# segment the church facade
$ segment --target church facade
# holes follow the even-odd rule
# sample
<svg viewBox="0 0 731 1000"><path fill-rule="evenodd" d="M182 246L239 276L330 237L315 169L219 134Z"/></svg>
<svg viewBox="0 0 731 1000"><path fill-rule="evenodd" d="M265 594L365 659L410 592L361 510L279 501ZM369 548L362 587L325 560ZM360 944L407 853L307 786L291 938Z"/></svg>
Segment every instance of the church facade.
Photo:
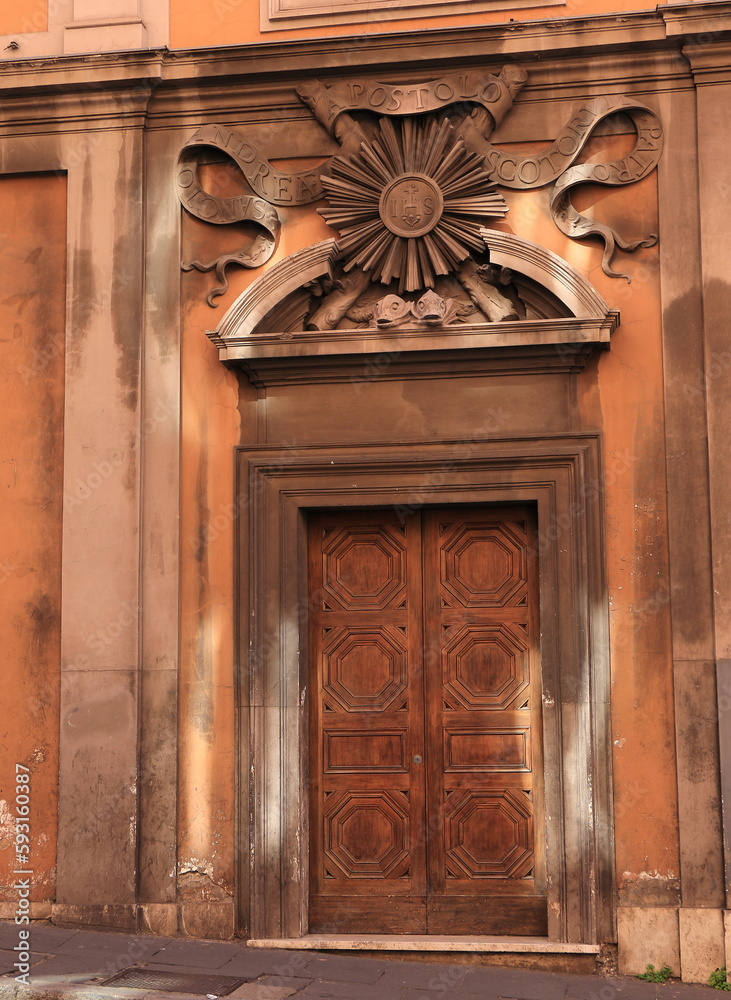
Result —
<svg viewBox="0 0 731 1000"><path fill-rule="evenodd" d="M722 0L661 5L483 0L422 4L264 0L260 9L231 0L88 5L48 2L2 11L0 180L6 289L2 309L2 587L4 602L0 917L13 919L17 865L32 869L31 915L37 920L335 950L347 935L365 947L455 939L500 961L584 970L615 963L625 975L664 965L694 983L731 960L731 581L728 224L731 5ZM18 834L17 773L28 774L29 840Z"/></svg>

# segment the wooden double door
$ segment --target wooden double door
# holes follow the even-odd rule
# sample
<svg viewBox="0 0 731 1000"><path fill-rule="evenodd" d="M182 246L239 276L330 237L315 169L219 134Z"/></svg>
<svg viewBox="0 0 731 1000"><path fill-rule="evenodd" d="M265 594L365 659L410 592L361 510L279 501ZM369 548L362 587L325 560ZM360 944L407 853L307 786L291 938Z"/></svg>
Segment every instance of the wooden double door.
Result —
<svg viewBox="0 0 731 1000"><path fill-rule="evenodd" d="M541 741L541 708L535 532L530 509L456 506L403 513L391 510L312 513L309 528L310 630L310 932L546 935L545 844Z"/></svg>

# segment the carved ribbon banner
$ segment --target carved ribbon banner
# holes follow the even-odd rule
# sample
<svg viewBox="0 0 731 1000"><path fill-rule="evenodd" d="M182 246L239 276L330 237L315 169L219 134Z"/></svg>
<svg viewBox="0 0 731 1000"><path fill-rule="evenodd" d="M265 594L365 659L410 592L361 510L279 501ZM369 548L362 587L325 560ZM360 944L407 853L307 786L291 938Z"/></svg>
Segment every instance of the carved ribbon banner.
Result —
<svg viewBox="0 0 731 1000"><path fill-rule="evenodd" d="M337 138L337 119L344 113L359 110L394 116L415 115L440 110L461 102L481 105L489 112L495 127L500 123L512 106L514 97L527 80L527 74L522 68L510 66L504 69L499 76L477 72L465 72L443 77L437 80L399 87L383 83L365 82L344 82L328 85L314 81L297 88L298 96L312 109L314 116Z"/></svg>
<svg viewBox="0 0 731 1000"><path fill-rule="evenodd" d="M551 216L559 229L573 240L596 234L606 243L601 264L605 273L613 277L628 277L610 269L610 261L616 245L627 252L657 243L657 235L628 243L609 227L591 220L576 211L570 202L570 190L579 184L590 182L605 185L622 185L634 183L650 173L658 163L663 150L663 132L659 119L648 107L626 98L599 98L588 101L574 114L548 149L532 156L521 156L504 152L491 145L475 125L473 116L463 124L461 134L468 148L485 156L492 172L492 177L499 185L514 189L532 189L557 181L551 196ZM572 165L597 125L608 116L620 112L627 114L638 132L634 150L624 158L606 163Z"/></svg>
<svg viewBox="0 0 731 1000"><path fill-rule="evenodd" d="M271 203L273 194L280 194L286 189L285 178L289 180L291 175L284 175L270 166L244 137L235 131L221 126L210 125L201 127L182 148L178 161L177 185L180 199L185 208L195 217L209 223L224 225L242 221L254 222L262 229L247 249L232 254L220 255L208 264L198 261L182 262L183 270L215 271L220 284L207 295L207 301L210 306L214 297L225 293L228 287L226 268L232 264L252 268L260 266L269 260L274 252L281 225L278 213ZM243 172L253 189L261 192L262 197L248 196L222 198L205 191L198 180L197 163L200 149L204 146L213 147L226 153ZM318 175L308 172L318 186L312 193L311 201L321 197Z"/></svg>

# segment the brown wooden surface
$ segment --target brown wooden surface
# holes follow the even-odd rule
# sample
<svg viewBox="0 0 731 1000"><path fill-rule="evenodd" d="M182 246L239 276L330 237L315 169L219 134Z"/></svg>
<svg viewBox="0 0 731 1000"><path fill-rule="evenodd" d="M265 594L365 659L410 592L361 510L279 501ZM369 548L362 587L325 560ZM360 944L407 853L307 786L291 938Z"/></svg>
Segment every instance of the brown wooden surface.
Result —
<svg viewBox="0 0 731 1000"><path fill-rule="evenodd" d="M540 675L537 659L537 572L533 531L525 508L434 508L399 517L394 511L318 513L310 521L311 786L310 930L332 932L491 933L542 934L546 932L545 867L540 716Z"/></svg>

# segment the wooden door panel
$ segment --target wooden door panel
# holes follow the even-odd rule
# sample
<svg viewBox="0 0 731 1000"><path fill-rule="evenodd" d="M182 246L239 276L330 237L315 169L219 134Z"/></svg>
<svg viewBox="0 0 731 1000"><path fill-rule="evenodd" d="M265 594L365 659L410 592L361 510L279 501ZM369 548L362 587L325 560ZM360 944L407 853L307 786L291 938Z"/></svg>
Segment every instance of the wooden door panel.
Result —
<svg viewBox="0 0 731 1000"><path fill-rule="evenodd" d="M427 900L427 920L430 935L453 935L458 933L474 935L500 935L547 936L547 915L545 899L540 897L523 897L516 904L516 896L512 894L504 896L491 896L488 906L484 897L476 895L463 896L455 895L446 898L430 895ZM468 928L463 931L456 928Z"/></svg>
<svg viewBox="0 0 731 1000"><path fill-rule="evenodd" d="M476 773L485 778L489 775L531 773L533 769L533 744L534 734L522 711L500 713L499 719L484 713L471 713L455 712L444 722L443 735L443 755L444 772L453 776L456 783L459 775L469 776Z"/></svg>
<svg viewBox="0 0 731 1000"><path fill-rule="evenodd" d="M483 622L450 627L448 622L441 621L441 668L443 684L442 698L448 711L508 710L521 707L526 703L530 679L528 650L529 646L525 623L502 623Z"/></svg>
<svg viewBox="0 0 731 1000"><path fill-rule="evenodd" d="M322 631L322 694L324 702L324 711L336 713L379 712L405 704L408 681L406 635L396 626L374 626L356 627L340 626L329 623Z"/></svg>
<svg viewBox="0 0 731 1000"><path fill-rule="evenodd" d="M324 529L321 554L322 566L321 582L323 610L365 611L404 608L406 603L406 533L403 525L394 518L391 524L368 518L364 523L352 524L347 517L343 523L333 523L332 519Z"/></svg>
<svg viewBox="0 0 731 1000"><path fill-rule="evenodd" d="M458 608L467 610L470 621L476 609L492 609L527 604L527 551L525 531L518 522L508 521L482 511L456 518L443 511L431 511L428 516L437 529L439 595L442 608Z"/></svg>
<svg viewBox="0 0 731 1000"><path fill-rule="evenodd" d="M370 893L355 896L344 891L339 894L325 894L312 898L310 904L310 927L313 933L346 934L426 934L426 895L403 897L392 896L385 907L381 896Z"/></svg>
<svg viewBox="0 0 731 1000"><path fill-rule="evenodd" d="M438 818L428 842L428 933L456 932L462 926L476 933L546 933L546 916L540 716L540 682L537 652L537 584L535 559L531 559L532 529L526 511L510 509L452 509L423 512L426 709L428 756L426 814Z"/></svg>
<svg viewBox="0 0 731 1000"><path fill-rule="evenodd" d="M409 926L414 933L426 931L425 899L424 770L412 762L424 743L422 672L413 666L414 651L421 649L421 540L417 525L400 523L394 512L314 514L310 524L311 628L311 720L310 927L312 931L364 931L387 933Z"/></svg>
<svg viewBox="0 0 731 1000"><path fill-rule="evenodd" d="M402 522L390 511L313 514L310 526L311 783L310 928L314 932L546 934L546 918L536 566L529 553L535 540L527 512L520 509L444 509L418 511Z"/></svg>

